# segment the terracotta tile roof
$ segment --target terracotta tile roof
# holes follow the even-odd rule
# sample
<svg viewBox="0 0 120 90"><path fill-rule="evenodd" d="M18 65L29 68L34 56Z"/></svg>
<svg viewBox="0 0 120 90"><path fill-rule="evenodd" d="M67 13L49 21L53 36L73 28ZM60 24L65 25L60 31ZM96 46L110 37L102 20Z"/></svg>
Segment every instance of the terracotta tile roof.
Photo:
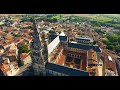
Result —
<svg viewBox="0 0 120 90"><path fill-rule="evenodd" d="M14 39L14 42L17 43L24 40L22 37L18 37Z"/></svg>
<svg viewBox="0 0 120 90"><path fill-rule="evenodd" d="M8 39L10 40L6 40L4 41L8 44L14 43L14 40L12 39Z"/></svg>
<svg viewBox="0 0 120 90"><path fill-rule="evenodd" d="M5 41L1 41L0 44L1 46L6 47L8 45Z"/></svg>
<svg viewBox="0 0 120 90"><path fill-rule="evenodd" d="M65 58L64 52L60 57L57 64L61 64L60 65L64 64Z"/></svg>
<svg viewBox="0 0 120 90"><path fill-rule="evenodd" d="M76 55L77 56L77 55L80 55L81 56L80 60L81 60L81 63L80 63L80 69L82 69L82 70L86 70L86 65L87 65L87 62L86 61L87 58L86 59L87 55L83 53L72 52L72 51L65 51L63 53L59 60L58 60L58 64L62 65L65 62L66 58L65 58L68 54ZM82 63L82 64L81 64ZM81 66L82 65L82 66Z"/></svg>
<svg viewBox="0 0 120 90"><path fill-rule="evenodd" d="M0 48L0 50L3 50L3 48Z"/></svg>
<svg viewBox="0 0 120 90"><path fill-rule="evenodd" d="M11 63L13 66L18 66L17 62L15 61L8 63L7 59L6 61L5 59L2 63L1 65L0 63L0 69L5 73L11 69L10 67Z"/></svg>
<svg viewBox="0 0 120 90"><path fill-rule="evenodd" d="M29 53L23 53L19 55L21 56L20 57L22 61L27 57L29 56Z"/></svg>
<svg viewBox="0 0 120 90"><path fill-rule="evenodd" d="M28 43L26 41L22 41L17 44L19 45L26 45Z"/></svg>
<svg viewBox="0 0 120 90"><path fill-rule="evenodd" d="M106 69L112 69L112 71L116 72L116 66L114 58L113 57L111 62L108 58L108 56L111 56L110 53L105 50L104 49L102 54L105 60L105 64L104 64Z"/></svg>
<svg viewBox="0 0 120 90"><path fill-rule="evenodd" d="M103 42L99 41L98 44L101 48L106 46Z"/></svg>
<svg viewBox="0 0 120 90"><path fill-rule="evenodd" d="M13 31L14 29L14 27L10 26L11 27L7 27L8 32L9 31Z"/></svg>
<svg viewBox="0 0 120 90"><path fill-rule="evenodd" d="M9 65L7 64L3 64L1 68L2 71L5 72L9 71L10 69Z"/></svg>
<svg viewBox="0 0 120 90"><path fill-rule="evenodd" d="M25 38L25 40L30 41L28 42L32 41L32 37L27 37L29 38Z"/></svg>
<svg viewBox="0 0 120 90"><path fill-rule="evenodd" d="M6 59L4 60L3 61L4 64L8 64L8 60Z"/></svg>
<svg viewBox="0 0 120 90"><path fill-rule="evenodd" d="M30 22L24 22L24 24L28 25L32 25L34 23Z"/></svg>
<svg viewBox="0 0 120 90"><path fill-rule="evenodd" d="M16 50L17 48L17 46L13 45L10 47L10 50Z"/></svg>

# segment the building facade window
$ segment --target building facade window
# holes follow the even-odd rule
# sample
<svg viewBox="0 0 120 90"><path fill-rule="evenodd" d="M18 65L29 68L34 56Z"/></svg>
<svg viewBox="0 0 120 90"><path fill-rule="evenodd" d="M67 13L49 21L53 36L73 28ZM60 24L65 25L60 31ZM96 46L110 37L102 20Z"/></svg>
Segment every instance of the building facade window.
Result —
<svg viewBox="0 0 120 90"><path fill-rule="evenodd" d="M71 56L74 57L74 55Z"/></svg>

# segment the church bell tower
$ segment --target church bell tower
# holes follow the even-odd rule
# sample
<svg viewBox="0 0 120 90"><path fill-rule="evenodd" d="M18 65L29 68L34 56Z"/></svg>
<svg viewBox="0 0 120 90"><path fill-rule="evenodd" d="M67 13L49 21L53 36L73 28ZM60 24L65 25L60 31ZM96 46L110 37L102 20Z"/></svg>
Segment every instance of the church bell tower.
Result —
<svg viewBox="0 0 120 90"><path fill-rule="evenodd" d="M39 28L38 30L38 24L36 20L34 20L33 25L34 32L33 37L32 47L31 45L32 49L32 59L34 74L37 76L41 76L45 75L45 64L47 63L48 59L48 55L47 44L45 40L45 37L44 32L43 34Z"/></svg>

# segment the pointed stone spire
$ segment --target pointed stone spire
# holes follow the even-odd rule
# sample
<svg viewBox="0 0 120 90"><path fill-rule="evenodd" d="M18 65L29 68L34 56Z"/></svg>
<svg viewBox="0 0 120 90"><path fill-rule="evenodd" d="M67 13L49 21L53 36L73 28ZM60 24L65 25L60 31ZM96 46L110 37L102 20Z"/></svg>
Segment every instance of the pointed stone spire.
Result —
<svg viewBox="0 0 120 90"><path fill-rule="evenodd" d="M33 67L35 75L39 75L37 76L42 75L46 74L45 73L45 65L48 60L48 56L47 45L45 40L45 36L44 33L43 34L39 28L38 30L38 26L37 21L34 21L33 25L34 31L33 39L32 48L32 53Z"/></svg>

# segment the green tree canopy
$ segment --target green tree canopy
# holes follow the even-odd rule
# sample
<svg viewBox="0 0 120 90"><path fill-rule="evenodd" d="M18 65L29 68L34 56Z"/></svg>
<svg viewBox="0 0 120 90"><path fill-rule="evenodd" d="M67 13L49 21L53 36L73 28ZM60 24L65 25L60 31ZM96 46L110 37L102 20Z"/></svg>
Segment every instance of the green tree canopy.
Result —
<svg viewBox="0 0 120 90"><path fill-rule="evenodd" d="M19 47L19 53L28 53L30 50L29 51L28 46L24 45L23 45Z"/></svg>
<svg viewBox="0 0 120 90"><path fill-rule="evenodd" d="M93 44L94 46L96 43L96 41L94 41Z"/></svg>
<svg viewBox="0 0 120 90"><path fill-rule="evenodd" d="M114 50L115 49L113 45L109 45L108 44L107 49Z"/></svg>
<svg viewBox="0 0 120 90"><path fill-rule="evenodd" d="M50 30L49 33L55 33L55 31L54 30Z"/></svg>

